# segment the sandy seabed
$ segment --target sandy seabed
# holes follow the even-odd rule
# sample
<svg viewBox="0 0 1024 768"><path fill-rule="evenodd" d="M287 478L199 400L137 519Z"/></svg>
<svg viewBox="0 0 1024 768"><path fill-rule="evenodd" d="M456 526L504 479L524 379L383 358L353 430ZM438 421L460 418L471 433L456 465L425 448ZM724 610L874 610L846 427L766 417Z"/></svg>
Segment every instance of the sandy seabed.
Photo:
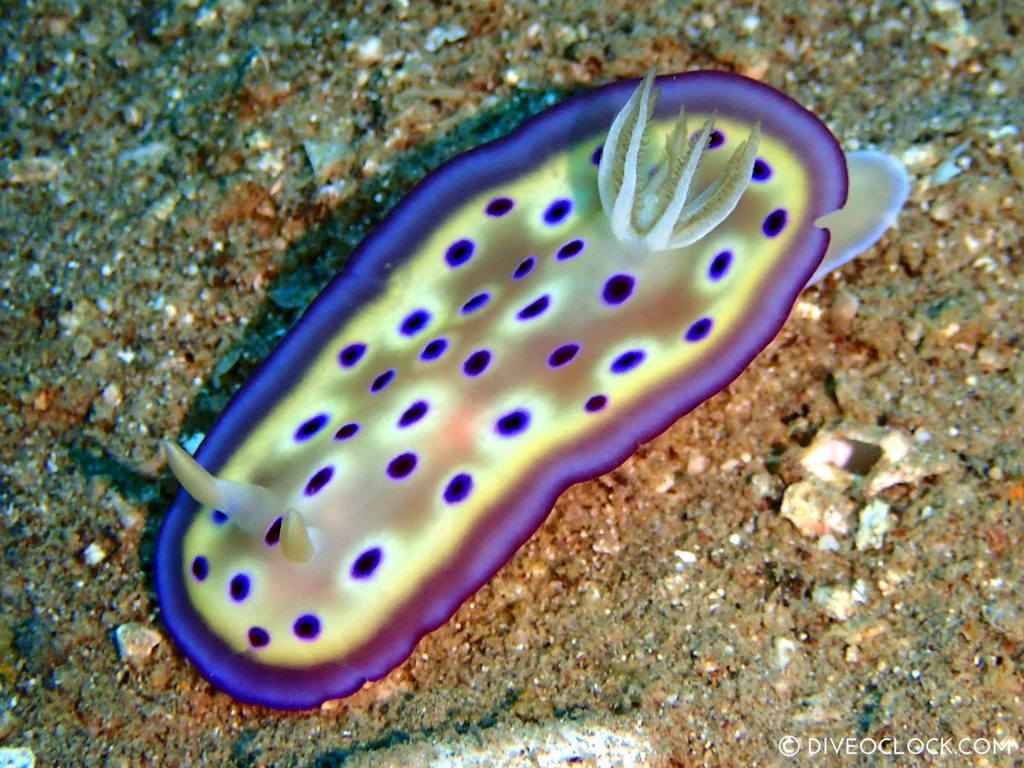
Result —
<svg viewBox="0 0 1024 768"><path fill-rule="evenodd" d="M3 439L0 443L0 761L35 758L37 765L409 766L783 765L795 744L798 763L1011 765L1022 758L1024 519L1022 246L1024 179L1021 2L736 3L484 2L435 7L411 2L328 4L166 3L29 3L0 23L4 54L0 159L0 318ZM806 292L780 335L740 378L609 474L566 491L542 528L496 576L387 677L317 711L289 714L239 704L207 683L171 643L154 599L151 558L158 524L175 488L157 451L160 437L198 434L351 249L418 178L453 154L501 134L558 97L653 66L663 73L711 67L748 74L783 90L824 118L846 149L873 147L900 157L912 176L911 197L896 226L868 254ZM800 461L808 445L838 433L885 449L866 475L819 478Z"/></svg>

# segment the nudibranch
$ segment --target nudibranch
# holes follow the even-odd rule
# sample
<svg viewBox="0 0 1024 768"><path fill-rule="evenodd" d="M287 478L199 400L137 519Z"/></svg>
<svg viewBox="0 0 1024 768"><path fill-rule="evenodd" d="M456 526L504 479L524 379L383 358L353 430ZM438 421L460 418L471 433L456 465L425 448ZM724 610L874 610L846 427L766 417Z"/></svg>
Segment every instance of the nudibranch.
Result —
<svg viewBox="0 0 1024 768"><path fill-rule="evenodd" d="M162 525L156 552L156 585L165 623L182 649L212 683L241 700L284 709L307 708L350 693L401 663L421 636L445 621L542 523L561 491L607 471L735 378L780 330L798 295L823 263L838 263L871 244L893 220L906 195L906 176L897 163L874 153L845 156L823 122L786 96L752 79L720 72L694 72L613 83L567 99L497 140L456 157L422 180L370 235L221 414L193 458L173 443L164 443L170 467L182 485Z"/></svg>

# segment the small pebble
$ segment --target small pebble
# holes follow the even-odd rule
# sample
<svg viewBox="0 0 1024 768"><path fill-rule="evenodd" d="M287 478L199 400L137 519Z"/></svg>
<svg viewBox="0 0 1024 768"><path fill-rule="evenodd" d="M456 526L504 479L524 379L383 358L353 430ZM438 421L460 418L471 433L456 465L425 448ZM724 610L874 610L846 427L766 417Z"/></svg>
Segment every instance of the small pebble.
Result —
<svg viewBox="0 0 1024 768"><path fill-rule="evenodd" d="M82 558L85 563L91 566L96 566L104 562L107 558L108 554L104 548L96 542L92 542L82 551Z"/></svg>
<svg viewBox="0 0 1024 768"><path fill-rule="evenodd" d="M461 25L454 25L450 27L445 27L439 26L434 28L428 33L424 44L424 48L431 53L435 52L448 43L457 41L466 37L468 33Z"/></svg>
<svg viewBox="0 0 1024 768"><path fill-rule="evenodd" d="M330 178L341 169L348 150L348 144L340 141L323 140L305 140L303 145L307 158L317 180L323 182Z"/></svg>
<svg viewBox="0 0 1024 768"><path fill-rule="evenodd" d="M115 631L115 639L118 649L119 655L133 667L139 669L155 648L163 639L159 633L142 624L134 622L119 625Z"/></svg>
<svg viewBox="0 0 1024 768"><path fill-rule="evenodd" d="M687 473L693 475L699 474L705 471L708 467L708 459L700 453L691 453L688 459L686 470Z"/></svg>
<svg viewBox="0 0 1024 768"><path fill-rule="evenodd" d="M862 580L858 580L850 587L842 586L818 585L812 591L812 598L814 602L821 606L828 615L840 621L844 621L848 619L855 613L857 604L863 604L867 602L867 584Z"/></svg>
<svg viewBox="0 0 1024 768"><path fill-rule="evenodd" d="M30 749L22 747L0 747L0 768L34 768L35 764L35 757L34 752Z"/></svg>
<svg viewBox="0 0 1024 768"><path fill-rule="evenodd" d="M780 636L774 639L775 665L778 670L784 670L789 664L797 648L796 642L789 638Z"/></svg>
<svg viewBox="0 0 1024 768"><path fill-rule="evenodd" d="M860 511L858 526L855 536L855 546L858 551L869 549L879 549L883 546L885 534L893 528L893 517L890 513L891 505L880 499L874 499Z"/></svg>
<svg viewBox="0 0 1024 768"><path fill-rule="evenodd" d="M376 36L372 36L361 41L355 46L355 61L362 66L370 66L379 62L383 56L383 46L381 38Z"/></svg>
<svg viewBox="0 0 1024 768"><path fill-rule="evenodd" d="M859 300L853 293L846 289L841 289L837 292L830 309L829 318L832 329L838 333L845 334L849 333L852 323L859 309L860 304Z"/></svg>

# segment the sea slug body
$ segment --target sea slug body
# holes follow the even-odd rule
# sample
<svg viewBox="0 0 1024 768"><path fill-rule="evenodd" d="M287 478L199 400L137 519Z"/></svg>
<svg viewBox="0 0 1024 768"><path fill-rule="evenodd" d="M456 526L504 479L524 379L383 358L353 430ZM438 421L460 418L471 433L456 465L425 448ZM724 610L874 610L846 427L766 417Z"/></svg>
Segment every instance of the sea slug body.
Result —
<svg viewBox="0 0 1024 768"><path fill-rule="evenodd" d="M874 155L849 160L819 119L779 92L740 75L697 72L619 82L576 96L532 118L510 135L456 157L421 181L373 232L219 417L194 457L167 442L169 464L183 486L164 520L156 551L156 583L165 621L179 645L210 681L241 700L286 709L306 708L348 694L402 662L422 635L444 622L537 529L565 487L606 471L734 379L778 332L799 294L825 259L839 262L871 244L892 221L907 191L901 171ZM853 191L871 187L854 211L846 206L848 179Z"/></svg>

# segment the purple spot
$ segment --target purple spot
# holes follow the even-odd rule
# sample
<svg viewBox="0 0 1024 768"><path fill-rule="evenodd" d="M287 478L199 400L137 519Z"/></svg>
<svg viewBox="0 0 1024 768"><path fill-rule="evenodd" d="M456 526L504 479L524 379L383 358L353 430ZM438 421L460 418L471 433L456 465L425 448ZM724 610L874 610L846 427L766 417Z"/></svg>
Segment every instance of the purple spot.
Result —
<svg viewBox="0 0 1024 768"><path fill-rule="evenodd" d="M709 333L712 327L712 319L708 317L703 317L692 324L687 331L685 335L686 340L690 342L695 342L704 339Z"/></svg>
<svg viewBox="0 0 1024 768"><path fill-rule="evenodd" d="M255 625L248 630L248 639L251 646L255 648L259 648L264 647L268 644L270 640L268 632L264 629Z"/></svg>
<svg viewBox="0 0 1024 768"><path fill-rule="evenodd" d="M448 248L445 255L445 260L448 265L452 267L456 267L461 265L468 261L473 255L475 248L474 244L471 240L465 239L461 239L452 243Z"/></svg>
<svg viewBox="0 0 1024 768"><path fill-rule="evenodd" d="M305 640L312 640L319 634L321 628L319 619L314 614L305 614L296 619L293 625L293 630L296 636Z"/></svg>
<svg viewBox="0 0 1024 768"><path fill-rule="evenodd" d="M766 161L761 158L756 158L753 165L752 176L752 180L760 182L765 181L772 175L772 171L771 167Z"/></svg>
<svg viewBox="0 0 1024 768"><path fill-rule="evenodd" d="M530 415L526 410L518 409L505 414L496 421L496 431L500 434L507 437L515 435L520 433L528 427L530 420Z"/></svg>
<svg viewBox="0 0 1024 768"><path fill-rule="evenodd" d="M400 330L403 335L412 336L418 333L426 326L430 319L430 314L426 310L418 309L407 316L402 322L400 326Z"/></svg>
<svg viewBox="0 0 1024 768"><path fill-rule="evenodd" d="M473 353L467 358L463 364L463 371L466 376L474 377L479 375L486 369L490 362L491 358L491 354L489 350L483 349Z"/></svg>
<svg viewBox="0 0 1024 768"><path fill-rule="evenodd" d="M366 351L366 345L363 343L353 343L343 348L338 355L338 360L340 365L345 368L349 368L355 365L362 357Z"/></svg>
<svg viewBox="0 0 1024 768"><path fill-rule="evenodd" d="M550 302L550 297L546 294L541 296L520 310L517 314L518 319L523 320L531 319L540 315L548 309Z"/></svg>
<svg viewBox="0 0 1024 768"><path fill-rule="evenodd" d="M571 259L580 253L583 249L585 244L582 239L575 239L566 243L560 247L556 254L556 259L561 260Z"/></svg>
<svg viewBox="0 0 1024 768"><path fill-rule="evenodd" d="M376 570L380 563L382 558L382 550L378 547L373 547L366 550L359 555L353 564L351 570L352 577L358 579L363 579L369 577Z"/></svg>
<svg viewBox="0 0 1024 768"><path fill-rule="evenodd" d="M307 439L322 429L326 424L328 420L328 415L322 413L304 422L296 431L294 437L295 441L302 441Z"/></svg>
<svg viewBox="0 0 1024 768"><path fill-rule="evenodd" d="M334 471L333 467L329 465L322 468L312 475L305 486L304 492L306 496L312 496L319 492L332 478Z"/></svg>
<svg viewBox="0 0 1024 768"><path fill-rule="evenodd" d="M229 594L234 601L239 602L245 599L248 595L250 591L250 580L248 576L242 572L232 577L229 583Z"/></svg>
<svg viewBox="0 0 1024 768"><path fill-rule="evenodd" d="M731 250L724 250L715 255L709 268L709 276L711 280L716 281L720 279L729 269L733 256Z"/></svg>
<svg viewBox="0 0 1024 768"><path fill-rule="evenodd" d="M214 525L221 525L228 521L228 515L223 511L218 509L214 509L211 513L211 520Z"/></svg>
<svg viewBox="0 0 1024 768"><path fill-rule="evenodd" d="M560 367L568 363L575 358L580 349L580 345L576 343L569 343L560 346L553 350L549 356L547 362L550 368L555 368Z"/></svg>
<svg viewBox="0 0 1024 768"><path fill-rule="evenodd" d="M562 221L570 212L572 208L572 202L568 199L563 198L554 201L548 207L543 215L544 222L549 225L553 225Z"/></svg>
<svg viewBox="0 0 1024 768"><path fill-rule="evenodd" d="M444 492L444 498L447 503L452 504L458 503L462 501L468 496L472 489L472 476L466 473L458 473L449 482Z"/></svg>
<svg viewBox="0 0 1024 768"><path fill-rule="evenodd" d="M283 518L279 516L274 520L265 533L264 540L266 544L272 546L277 544L280 540L281 531Z"/></svg>
<svg viewBox="0 0 1024 768"><path fill-rule="evenodd" d="M387 474L393 479L399 480L403 479L413 472L417 464L417 457L415 453L409 452L405 452L397 456L390 461L387 468Z"/></svg>
<svg viewBox="0 0 1024 768"><path fill-rule="evenodd" d="M447 341L443 338L437 338L427 343L420 354L420 359L427 361L436 359L444 352L447 346Z"/></svg>
<svg viewBox="0 0 1024 768"><path fill-rule="evenodd" d="M411 425L422 419L428 410L428 405L425 401L421 400L412 404L400 417L398 421L398 426L403 428Z"/></svg>
<svg viewBox="0 0 1024 768"><path fill-rule="evenodd" d="M591 156L591 161L593 165L599 165L602 157L603 151L603 145L598 145L600 146L596 147Z"/></svg>
<svg viewBox="0 0 1024 768"><path fill-rule="evenodd" d="M498 197L491 200L487 205L485 209L486 213L491 216L498 217L505 215L514 207L514 201L507 197Z"/></svg>
<svg viewBox="0 0 1024 768"><path fill-rule="evenodd" d="M713 129L709 135L707 140L706 149L713 149L722 145L725 141L724 133L718 129ZM690 136L690 141L694 142L699 138L701 131L696 131Z"/></svg>
<svg viewBox="0 0 1024 768"><path fill-rule="evenodd" d="M335 440L340 441L347 440L356 434L359 430L359 423L351 422L344 425L335 433L334 438Z"/></svg>
<svg viewBox="0 0 1024 768"><path fill-rule="evenodd" d="M601 393L590 397L586 402L584 406L585 410L592 413L602 410L607 405L607 397Z"/></svg>
<svg viewBox="0 0 1024 768"><path fill-rule="evenodd" d="M370 393L375 393L387 386L394 376L394 369L388 369L377 376L373 381L369 389Z"/></svg>
<svg viewBox="0 0 1024 768"><path fill-rule="evenodd" d="M197 581L201 581L205 580L209 572L209 565L207 559L201 555L194 558L191 565L191 571L193 576Z"/></svg>
<svg viewBox="0 0 1024 768"><path fill-rule="evenodd" d="M484 305L489 301L490 295L486 292L482 292L470 298L462 307L460 311L464 314L470 314Z"/></svg>
<svg viewBox="0 0 1024 768"><path fill-rule="evenodd" d="M633 291L635 283L635 278L626 274L617 274L607 280L604 286L602 295L605 302L614 305L620 304L629 299Z"/></svg>
<svg viewBox="0 0 1024 768"><path fill-rule="evenodd" d="M627 372L635 368L642 363L646 355L642 350L634 349L623 353L614 360L611 366L611 371L617 374Z"/></svg>
<svg viewBox="0 0 1024 768"><path fill-rule="evenodd" d="M517 280L523 277L531 271L535 264L535 256L529 256L520 263L513 272L512 277Z"/></svg>
<svg viewBox="0 0 1024 768"><path fill-rule="evenodd" d="M762 226L763 233L768 237L775 237L783 230L787 222L787 213L785 209L780 208L771 212L765 219Z"/></svg>

